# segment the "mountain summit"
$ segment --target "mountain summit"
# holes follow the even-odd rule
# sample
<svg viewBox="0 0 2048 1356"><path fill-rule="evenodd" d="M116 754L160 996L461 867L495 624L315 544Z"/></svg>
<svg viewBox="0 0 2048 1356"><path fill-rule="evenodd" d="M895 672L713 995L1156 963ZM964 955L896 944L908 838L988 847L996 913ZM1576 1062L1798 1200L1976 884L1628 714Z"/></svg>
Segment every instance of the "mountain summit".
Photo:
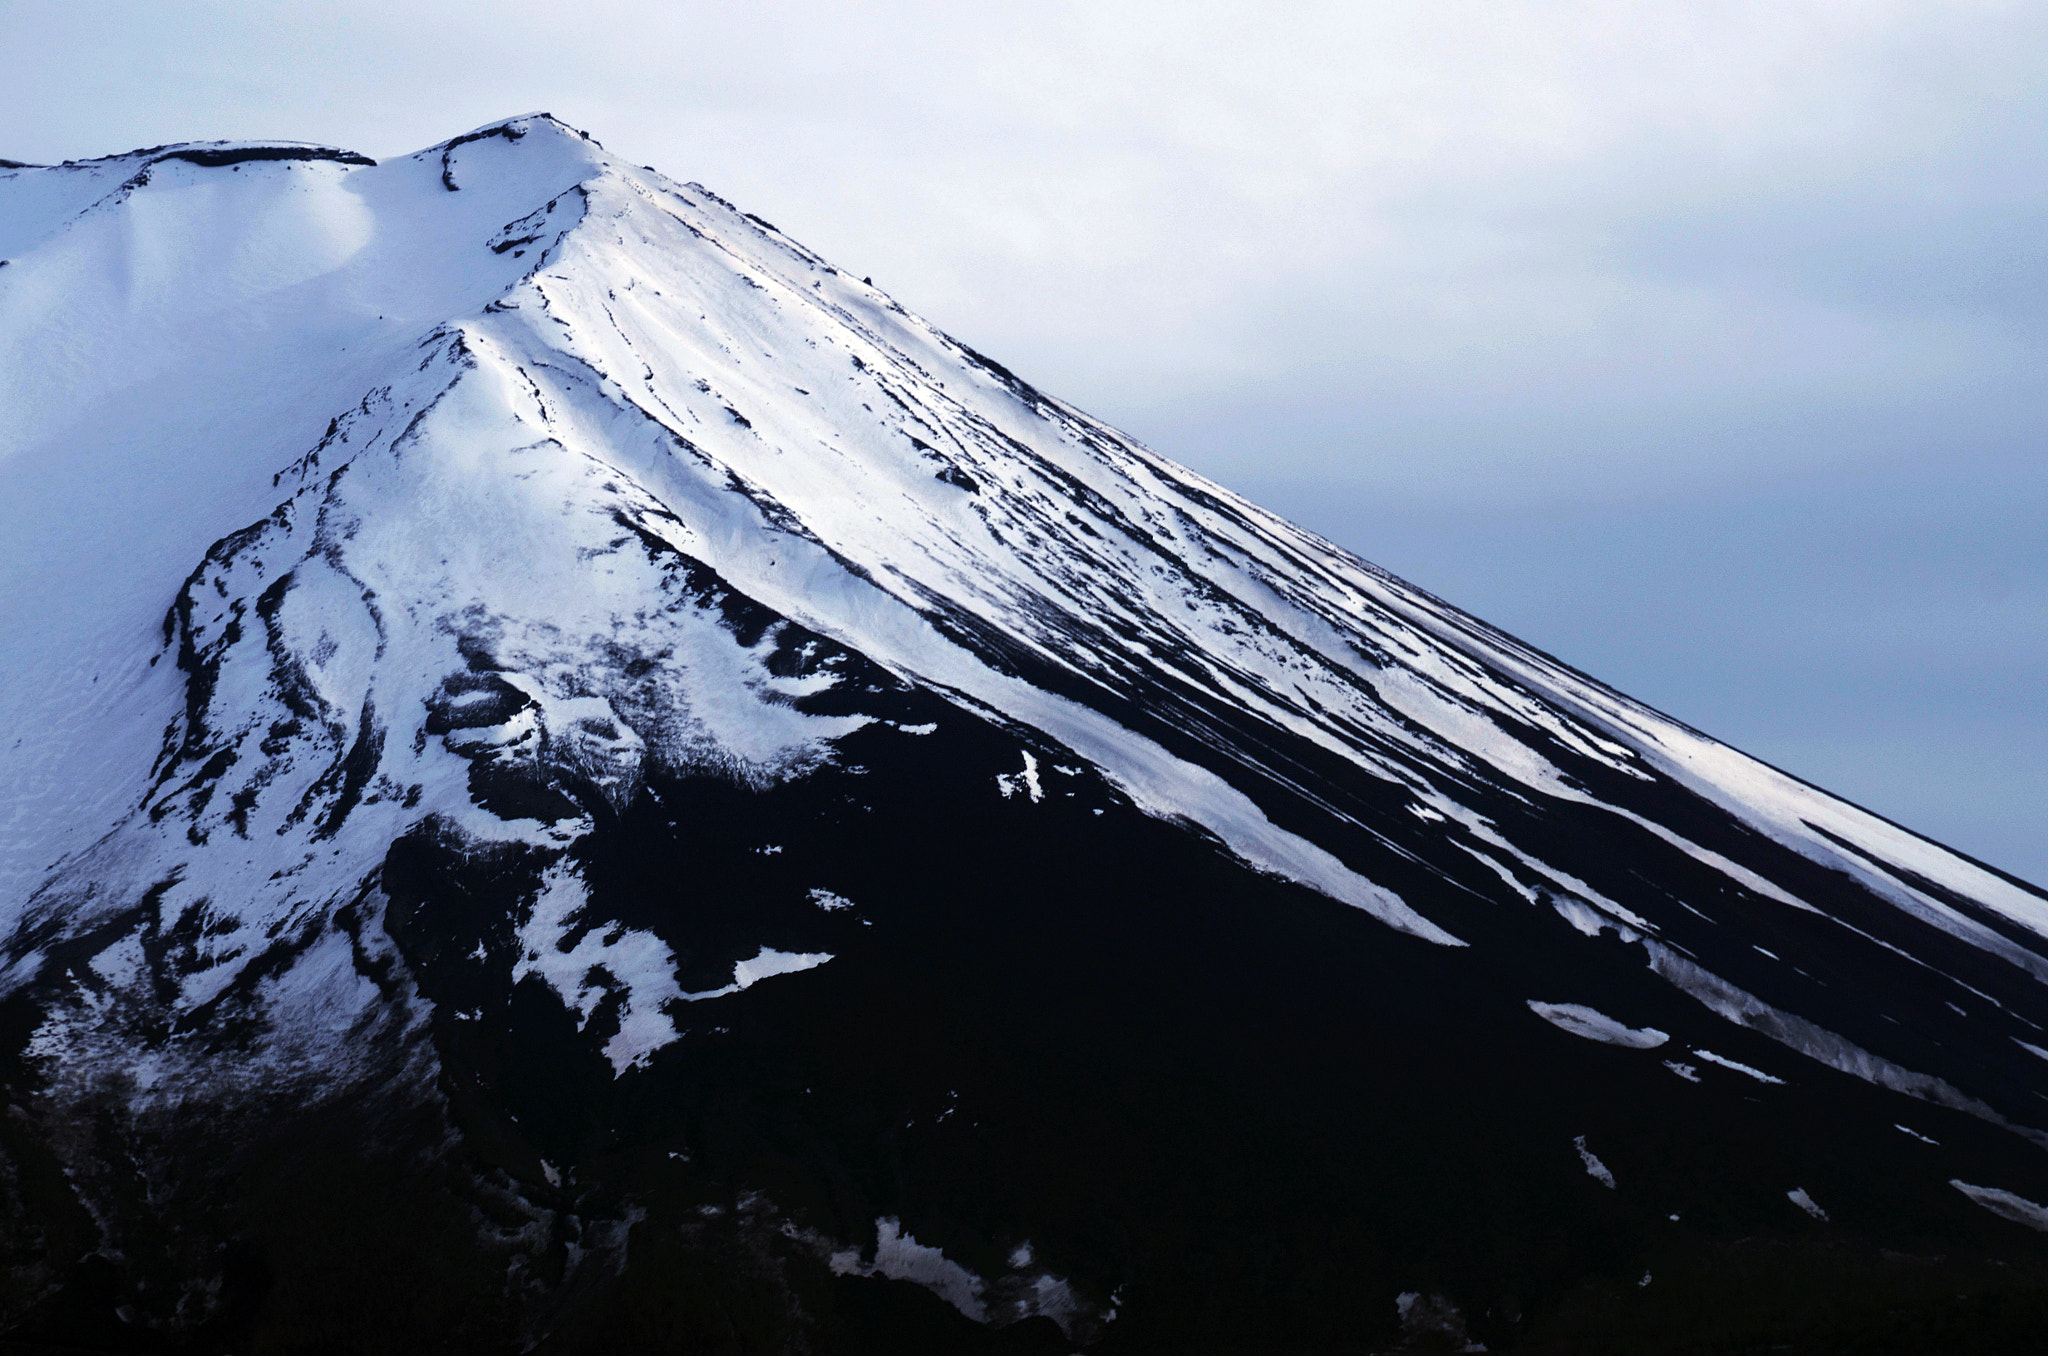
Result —
<svg viewBox="0 0 2048 1356"><path fill-rule="evenodd" d="M0 1084L0 1319L17 1340L113 1351L1029 1351L1639 1350L2038 1332L2048 1273L2048 894L1830 796L1654 712L1218 487L1031 386L706 189L618 162L585 134L532 114L387 162L300 143L192 143L0 175Z"/></svg>

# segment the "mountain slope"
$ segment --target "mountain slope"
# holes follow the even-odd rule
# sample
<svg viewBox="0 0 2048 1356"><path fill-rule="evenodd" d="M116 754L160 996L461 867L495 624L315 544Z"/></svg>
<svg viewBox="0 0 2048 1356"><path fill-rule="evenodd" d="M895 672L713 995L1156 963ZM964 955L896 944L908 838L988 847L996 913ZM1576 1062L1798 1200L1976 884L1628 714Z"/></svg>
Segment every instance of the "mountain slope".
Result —
<svg viewBox="0 0 2048 1356"><path fill-rule="evenodd" d="M1641 1333L1730 1294L1764 1238L1808 1288L1948 1295L2044 1274L2048 898L1682 727L1233 496L1039 392L698 186L676 186L536 114L385 164L297 144L165 147L86 165L0 171L0 373L15 420L5 435L5 984L12 1036L8 1304L29 1335L282 1348L431 1332L466 1348L684 1343L850 1351L872 1342L1287 1350L1471 1332L1495 1348L1573 1330ZM1797 1322L1811 1305L1751 1295L1734 1322Z"/></svg>

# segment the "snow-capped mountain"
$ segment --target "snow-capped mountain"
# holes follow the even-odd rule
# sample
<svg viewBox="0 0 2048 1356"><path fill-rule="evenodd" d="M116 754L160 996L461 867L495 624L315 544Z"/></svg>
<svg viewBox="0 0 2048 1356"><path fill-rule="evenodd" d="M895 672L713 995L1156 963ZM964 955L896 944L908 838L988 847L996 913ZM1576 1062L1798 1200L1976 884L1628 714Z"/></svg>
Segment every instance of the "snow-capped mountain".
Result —
<svg viewBox="0 0 2048 1356"><path fill-rule="evenodd" d="M389 162L297 143L190 143L0 176L0 907L7 1056L0 1317L26 1338L139 1350L383 1349L394 1333L460 1350L1317 1350L1401 1343L1596 1343L1704 1330L1874 1332L1897 1316L1994 1325L2048 1289L2048 895L1825 794L1623 697L1051 399L709 191L619 162L586 136L534 114Z"/></svg>

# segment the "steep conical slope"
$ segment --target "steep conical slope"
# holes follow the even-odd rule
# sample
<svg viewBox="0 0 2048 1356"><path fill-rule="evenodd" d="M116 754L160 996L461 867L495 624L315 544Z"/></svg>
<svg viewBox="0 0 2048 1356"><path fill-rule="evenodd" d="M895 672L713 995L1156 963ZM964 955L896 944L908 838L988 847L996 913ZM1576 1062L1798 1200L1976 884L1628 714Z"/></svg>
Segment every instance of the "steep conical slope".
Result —
<svg viewBox="0 0 2048 1356"><path fill-rule="evenodd" d="M384 165L296 145L166 147L87 165L0 172L0 369L25 417L8 432L7 868L10 1310L32 1335L254 1349L443 1341L468 1349L966 1347L1307 1350L1465 1330L1489 1343L1691 1329L1881 1328L1895 1309L2042 1277L2048 897L1715 744L1269 515L1038 392L705 190L616 163L585 137L535 115Z"/></svg>

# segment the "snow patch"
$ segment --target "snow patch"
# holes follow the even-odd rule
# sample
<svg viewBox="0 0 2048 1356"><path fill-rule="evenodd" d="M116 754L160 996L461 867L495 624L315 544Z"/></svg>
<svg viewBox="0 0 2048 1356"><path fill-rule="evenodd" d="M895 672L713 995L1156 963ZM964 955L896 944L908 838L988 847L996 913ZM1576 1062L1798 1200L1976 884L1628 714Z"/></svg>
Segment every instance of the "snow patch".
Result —
<svg viewBox="0 0 2048 1356"><path fill-rule="evenodd" d="M1854 1077L1933 1103L1959 1110L2006 1129L2046 1148L2048 1135L2037 1129L2014 1123L1993 1108L1942 1080L1904 1067L1878 1056L1811 1022L1770 1005L1654 941L1644 941L1653 971L1729 1021L1770 1038L1786 1047Z"/></svg>
<svg viewBox="0 0 2048 1356"><path fill-rule="evenodd" d="M1774 1085L1784 1085L1784 1080L1737 1061L1721 1056L1711 1051L1695 1048L1692 1053L1697 1057L1715 1065L1740 1073L1761 1082Z"/></svg>
<svg viewBox="0 0 2048 1356"><path fill-rule="evenodd" d="M1972 1185L1952 1178L1949 1184L1992 1213L2039 1231L2048 1232L2048 1207L2002 1189Z"/></svg>
<svg viewBox="0 0 2048 1356"><path fill-rule="evenodd" d="M1469 1338L1465 1319L1455 1304L1442 1295L1408 1291L1396 1296L1397 1317L1409 1344L1420 1348L1457 1351L1469 1353L1486 1351L1485 1345Z"/></svg>
<svg viewBox="0 0 2048 1356"><path fill-rule="evenodd" d="M692 1002L718 998L742 991L763 979L809 970L834 959L833 953L791 953L763 947L751 958L737 962L734 967L734 982L718 989L680 994L681 999Z"/></svg>
<svg viewBox="0 0 2048 1356"><path fill-rule="evenodd" d="M1611 1171L1587 1146L1586 1137L1582 1135L1574 1138L1574 1144L1587 1173L1610 1189L1616 1189L1616 1181Z"/></svg>
<svg viewBox="0 0 2048 1356"><path fill-rule="evenodd" d="M1551 899L1553 910L1576 930L1588 937L1598 937L1603 929L1612 928L1624 943L1639 939L1639 932L1580 899L1556 894Z"/></svg>
<svg viewBox="0 0 2048 1356"><path fill-rule="evenodd" d="M1023 791L1032 803L1039 803L1045 798L1039 776L1037 759L1026 749L1023 753L1024 768L1018 773L999 774L996 778L998 788L1004 798L1008 799Z"/></svg>
<svg viewBox="0 0 2048 1356"><path fill-rule="evenodd" d="M1669 1039L1668 1034L1653 1028L1633 1029L1589 1007L1580 1005L1547 1003L1532 999L1526 1004L1534 1013L1566 1032L1590 1040L1630 1048L1649 1049L1664 1045Z"/></svg>
<svg viewBox="0 0 2048 1356"><path fill-rule="evenodd" d="M1795 1205L1815 1220L1826 1222L1829 1218L1827 1212L1815 1202L1804 1188L1795 1188L1787 1192L1788 1199Z"/></svg>
<svg viewBox="0 0 2048 1356"><path fill-rule="evenodd" d="M817 1249L835 1275L875 1276L908 1282L925 1288L977 1323L1000 1327L1036 1316L1047 1316L1071 1342L1087 1343L1099 1336L1103 1325L1116 1320L1114 1301L1106 1308L1085 1298L1068 1279L1045 1270L1029 1240L1018 1243L1007 1254L1008 1273L989 1280L946 1256L941 1249L921 1243L903 1228L898 1217L884 1216L876 1220L876 1241L871 1258L860 1248L839 1248L813 1232L785 1225L784 1233Z"/></svg>
<svg viewBox="0 0 2048 1356"><path fill-rule="evenodd" d="M515 984L532 974L541 978L578 1017L578 1030L585 1028L601 1002L615 991L619 997L618 1030L603 1047L617 1078L630 1069L645 1067L653 1052L678 1039L680 1034L665 1010L668 1004L687 998L676 981L676 961L668 945L652 933L615 925L600 925L588 916L588 890L574 866L560 862L548 870L519 934L522 952L511 976Z"/></svg>
<svg viewBox="0 0 2048 1356"><path fill-rule="evenodd" d="M981 1277L945 1256L942 1250L918 1243L895 1217L882 1217L876 1221L877 1237L873 1260L864 1260L858 1248L835 1252L828 1257L828 1265L835 1275L879 1276L913 1283L927 1289L976 1323L988 1323L989 1315L984 1296L987 1286Z"/></svg>

